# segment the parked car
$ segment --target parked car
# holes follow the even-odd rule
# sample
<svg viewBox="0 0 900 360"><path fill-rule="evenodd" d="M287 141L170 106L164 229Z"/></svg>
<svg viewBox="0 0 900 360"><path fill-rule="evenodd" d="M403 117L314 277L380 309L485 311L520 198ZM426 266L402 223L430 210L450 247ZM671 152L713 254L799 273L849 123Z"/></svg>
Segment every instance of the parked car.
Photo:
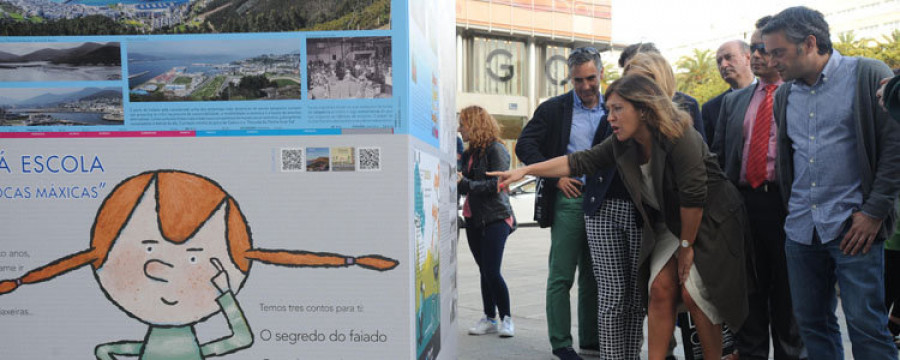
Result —
<svg viewBox="0 0 900 360"><path fill-rule="evenodd" d="M529 175L523 179L509 186L509 200L519 226L537 226L534 216L534 211L535 189L537 178L533 176ZM465 227L465 219L462 214L462 204L464 203L466 196L462 195L458 204L458 224L460 229Z"/></svg>

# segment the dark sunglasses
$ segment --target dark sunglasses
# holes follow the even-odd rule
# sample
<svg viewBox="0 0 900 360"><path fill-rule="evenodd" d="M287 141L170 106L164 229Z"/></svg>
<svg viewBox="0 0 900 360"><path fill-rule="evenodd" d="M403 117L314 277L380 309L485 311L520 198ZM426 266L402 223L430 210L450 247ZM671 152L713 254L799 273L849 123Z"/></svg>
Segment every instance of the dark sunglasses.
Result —
<svg viewBox="0 0 900 360"><path fill-rule="evenodd" d="M765 48L765 44L763 43L757 43L755 44L751 44L750 48L751 52L751 54L755 51L760 51L758 52L762 55L767 55L767 52Z"/></svg>

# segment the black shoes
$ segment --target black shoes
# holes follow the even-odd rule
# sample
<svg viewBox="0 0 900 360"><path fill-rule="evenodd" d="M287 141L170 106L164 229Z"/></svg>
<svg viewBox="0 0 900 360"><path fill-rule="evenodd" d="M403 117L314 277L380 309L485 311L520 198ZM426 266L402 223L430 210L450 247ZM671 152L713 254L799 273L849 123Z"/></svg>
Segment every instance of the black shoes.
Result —
<svg viewBox="0 0 900 360"><path fill-rule="evenodd" d="M561 360L583 360L583 358L579 356L571 346L566 347L558 348L552 351L553 354Z"/></svg>

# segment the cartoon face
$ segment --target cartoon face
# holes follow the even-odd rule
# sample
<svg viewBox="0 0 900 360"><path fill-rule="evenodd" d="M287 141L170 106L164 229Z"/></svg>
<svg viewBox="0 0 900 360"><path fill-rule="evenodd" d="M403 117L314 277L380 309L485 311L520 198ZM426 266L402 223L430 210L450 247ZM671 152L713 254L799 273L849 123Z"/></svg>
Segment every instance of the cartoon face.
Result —
<svg viewBox="0 0 900 360"><path fill-rule="evenodd" d="M219 307L215 300L221 294L211 280L218 272L211 259L218 259L228 276L232 288L235 293L246 277L233 263L228 253L224 205L220 206L206 222L185 242L178 244L165 240L161 234L156 211L157 206L155 186L149 186L110 250L106 262L95 273L101 287L110 299L125 312L148 324L178 326L195 323L217 312Z"/></svg>

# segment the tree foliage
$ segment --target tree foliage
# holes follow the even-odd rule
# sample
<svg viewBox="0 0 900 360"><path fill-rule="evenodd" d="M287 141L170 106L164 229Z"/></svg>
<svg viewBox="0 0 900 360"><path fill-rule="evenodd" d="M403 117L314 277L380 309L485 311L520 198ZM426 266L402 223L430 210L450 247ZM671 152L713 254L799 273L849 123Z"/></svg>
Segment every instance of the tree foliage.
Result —
<svg viewBox="0 0 900 360"><path fill-rule="evenodd" d="M605 63L603 66L603 71L604 73L601 82L601 91L606 88L613 82L617 80L621 77L621 74L617 67L615 63Z"/></svg>
<svg viewBox="0 0 900 360"><path fill-rule="evenodd" d="M678 90L696 98L701 104L716 96L728 88L728 84L721 79L715 61L715 54L713 50L705 50L693 49L693 56L684 56L675 63L677 86ZM863 38L857 39L854 32L850 31L839 34L837 41L832 44L843 56L861 56L881 60L893 69L900 68L900 30L895 30L890 34L884 36L880 39Z"/></svg>
<svg viewBox="0 0 900 360"><path fill-rule="evenodd" d="M879 40L867 38L856 39L856 34L852 31L850 31L839 34L838 41L833 43L834 48L838 50L842 55L853 56L861 56L880 60L886 63L890 68L895 69L900 68L900 30L894 30L891 34L885 35Z"/></svg>
<svg viewBox="0 0 900 360"><path fill-rule="evenodd" d="M25 19L11 6L0 3L0 36L22 36L109 35L123 35L149 33L166 34L252 32L274 32L308 30L320 31L329 30L366 30L383 28L390 24L390 0L213 0L201 8L197 6L191 9L191 15L186 23L152 29L135 19L121 19L117 21L102 15L94 15L70 19L49 20L37 19ZM209 12L205 18L198 15Z"/></svg>
<svg viewBox="0 0 900 360"><path fill-rule="evenodd" d="M376 29L386 27L390 22L390 0L374 0L371 5L362 10L353 11L337 19L322 23L316 23L310 28L303 29L303 30L318 31L347 30L353 30Z"/></svg>
<svg viewBox="0 0 900 360"><path fill-rule="evenodd" d="M236 86L230 83L226 89L215 99L218 100L232 100L253 99L266 98L266 93L262 90L265 88L277 88L277 83L268 79L265 75L252 75L242 77L238 85Z"/></svg>
<svg viewBox="0 0 900 360"><path fill-rule="evenodd" d="M70 36L92 34L119 35L138 34L139 32L136 28L121 24L109 18L99 15L92 15L84 17L72 19L61 19L53 21L39 22L35 22L22 20L20 21L10 18L0 19L0 35L7 36L23 35L34 36Z"/></svg>
<svg viewBox="0 0 900 360"><path fill-rule="evenodd" d="M220 32L269 32L299 30L343 30L374 29L389 21L390 13L390 0L327 0L307 1L285 0L214 0L205 8L214 9L225 5L229 5L209 16L206 21L208 25Z"/></svg>
<svg viewBox="0 0 900 360"><path fill-rule="evenodd" d="M677 70L676 74L677 90L692 96L701 104L716 96L728 88L728 84L722 80L715 62L715 53L711 50L703 50L693 49L693 56L684 56L678 60L675 64Z"/></svg>

